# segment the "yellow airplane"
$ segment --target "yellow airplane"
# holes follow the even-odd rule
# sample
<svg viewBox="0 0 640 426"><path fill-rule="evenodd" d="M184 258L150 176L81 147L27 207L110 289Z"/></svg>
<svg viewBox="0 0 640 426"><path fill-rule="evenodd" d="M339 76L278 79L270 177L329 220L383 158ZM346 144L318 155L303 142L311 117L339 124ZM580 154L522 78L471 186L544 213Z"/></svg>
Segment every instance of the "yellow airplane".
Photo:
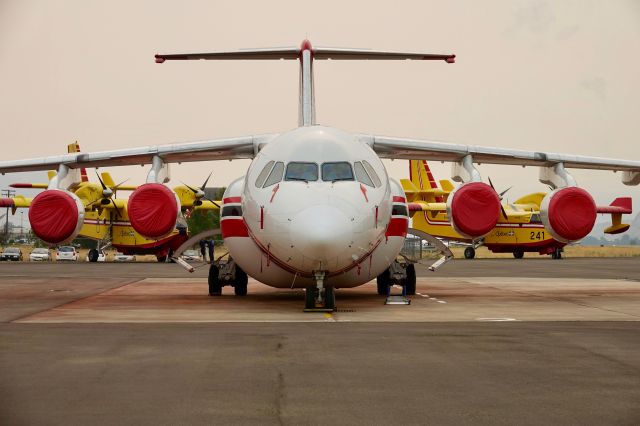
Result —
<svg viewBox="0 0 640 426"><path fill-rule="evenodd" d="M116 184L108 172L97 173L99 183L90 182L85 169L81 169L82 182L71 190L81 201L85 208L83 222L78 235L96 241L96 249L91 249L88 255L90 261L97 261L100 250L110 246L125 254L136 255L153 254L160 261L164 261L188 239L186 220L179 220L177 226L166 235L158 239L151 239L144 237L134 230L129 219L126 200L116 198L117 191L134 191L138 186L125 185L126 181ZM173 188L178 198L183 214L183 219L195 210L219 210L219 203L205 198L204 189L209 179L208 177L202 187L194 188L187 185L180 185ZM22 196L16 196L11 198L0 198L0 207L11 207L14 214L18 208L29 208L33 199ZM15 188L48 189L48 183L16 183L9 186ZM68 145L68 153L80 152L79 144L75 143ZM56 171L48 171L49 181L56 175Z"/></svg>
<svg viewBox="0 0 640 426"><path fill-rule="evenodd" d="M484 245L494 253L512 253L515 258L522 258L525 252L537 252L542 255L549 254L555 259L561 259L562 250L566 243L556 240L546 228L541 219L540 210L546 193L541 192L529 194L518 199L513 203L502 203L502 213L496 225L482 239L474 240L464 237L454 229L447 213L447 200L455 188L450 180L440 180L438 186L428 165L425 160L410 160L410 179L402 179L401 182L407 196L413 228L439 238L447 240L465 242L471 244L464 252L465 258L475 258L475 248ZM631 197L621 197L616 199L608 206L597 206L597 213L611 214L612 224L603 231L608 234L618 234L626 231L630 225L622 223L622 214L632 214ZM509 189L499 194L500 200Z"/></svg>

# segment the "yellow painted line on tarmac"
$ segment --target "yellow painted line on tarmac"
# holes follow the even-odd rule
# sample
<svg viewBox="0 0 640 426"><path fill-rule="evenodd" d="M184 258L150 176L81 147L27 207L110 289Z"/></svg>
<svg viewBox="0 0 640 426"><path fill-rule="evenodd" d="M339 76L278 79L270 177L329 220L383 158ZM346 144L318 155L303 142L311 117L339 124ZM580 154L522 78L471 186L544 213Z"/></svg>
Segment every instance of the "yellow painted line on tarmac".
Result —
<svg viewBox="0 0 640 426"><path fill-rule="evenodd" d="M327 321L335 321L335 318L334 318L332 313L324 313L324 315Z"/></svg>

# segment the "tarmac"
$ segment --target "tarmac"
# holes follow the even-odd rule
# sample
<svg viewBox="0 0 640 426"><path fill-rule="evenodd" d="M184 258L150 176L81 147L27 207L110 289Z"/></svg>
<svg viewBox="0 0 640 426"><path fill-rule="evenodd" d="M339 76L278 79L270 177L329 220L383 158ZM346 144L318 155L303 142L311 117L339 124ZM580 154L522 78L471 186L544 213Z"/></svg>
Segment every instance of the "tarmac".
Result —
<svg viewBox="0 0 640 426"><path fill-rule="evenodd" d="M0 263L0 424L392 424L640 424L640 259L566 259L558 261L543 259L456 260L434 273L418 266L417 293L408 305L385 305L372 282L354 289L336 291L338 310L333 313L303 313L303 291L274 289L250 280L248 297L237 297L226 287L221 297L208 297L204 264L192 275L173 264Z"/></svg>

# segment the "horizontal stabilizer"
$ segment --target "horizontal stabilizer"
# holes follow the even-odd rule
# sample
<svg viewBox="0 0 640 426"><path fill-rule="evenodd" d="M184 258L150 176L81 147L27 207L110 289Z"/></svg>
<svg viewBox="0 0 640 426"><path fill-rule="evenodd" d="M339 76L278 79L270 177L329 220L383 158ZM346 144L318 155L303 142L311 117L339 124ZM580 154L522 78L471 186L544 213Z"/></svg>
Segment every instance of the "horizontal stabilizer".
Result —
<svg viewBox="0 0 640 426"><path fill-rule="evenodd" d="M455 63L455 54L439 54L416 52L383 51L367 49L339 48L327 47L313 47L309 41L305 39L299 47L266 48L256 49L244 49L233 51L226 51L199 53L169 54L155 54L156 63L162 63L168 60L291 60L300 59L302 51L309 50L314 60L440 60L450 63Z"/></svg>
<svg viewBox="0 0 640 426"><path fill-rule="evenodd" d="M597 206L597 213L607 213L632 214L632 197L619 197L614 200L609 206Z"/></svg>

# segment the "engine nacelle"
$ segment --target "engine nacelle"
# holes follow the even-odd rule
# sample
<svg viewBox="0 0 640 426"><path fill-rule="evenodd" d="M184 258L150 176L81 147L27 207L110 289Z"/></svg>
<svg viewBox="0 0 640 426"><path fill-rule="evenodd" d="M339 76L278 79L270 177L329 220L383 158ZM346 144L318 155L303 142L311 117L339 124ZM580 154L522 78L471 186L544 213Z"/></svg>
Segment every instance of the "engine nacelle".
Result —
<svg viewBox="0 0 640 426"><path fill-rule="evenodd" d="M85 209L83 204L79 197L70 192L58 189L50 189L40 193L32 200L28 214L29 219L33 233L42 240L50 244L64 244L74 239L78 234L84 222Z"/></svg>
<svg viewBox="0 0 640 426"><path fill-rule="evenodd" d="M155 239L159 239L168 235L175 229L181 206L180 202L176 194L169 188L163 184L155 183L148 183L140 186L132 193L128 201L127 211L131 224L135 231L146 238Z"/></svg>
<svg viewBox="0 0 640 426"><path fill-rule="evenodd" d="M459 186L449 194L447 201L447 213L453 228L457 233L466 238L474 239L482 237L489 233L496 225L500 216L501 208L501 202L499 197L495 190L490 186L481 182L468 182Z"/></svg>
<svg viewBox="0 0 640 426"><path fill-rule="evenodd" d="M560 242L567 243L580 240L588 235L592 230L596 220L597 212L596 204L590 194L582 188L574 187L565 187L554 190L546 195L541 202L540 211L541 220L547 230L553 238Z"/></svg>

